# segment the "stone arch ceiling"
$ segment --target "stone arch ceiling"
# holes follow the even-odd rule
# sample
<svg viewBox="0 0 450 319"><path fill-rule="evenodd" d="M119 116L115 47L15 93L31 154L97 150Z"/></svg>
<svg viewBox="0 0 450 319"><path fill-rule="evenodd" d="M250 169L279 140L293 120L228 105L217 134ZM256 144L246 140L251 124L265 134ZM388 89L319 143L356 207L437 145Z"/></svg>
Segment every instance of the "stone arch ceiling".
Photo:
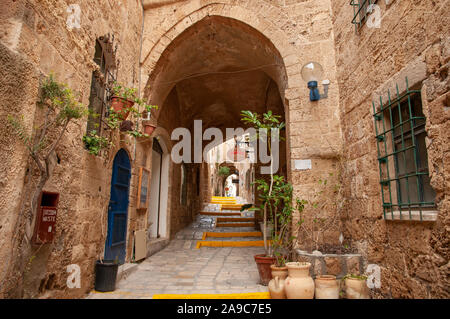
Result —
<svg viewBox="0 0 450 319"><path fill-rule="evenodd" d="M151 75L145 91L145 96L150 98L151 103L162 105L169 94L177 94L180 111L187 120L200 119L204 120L204 126L229 127L243 126L238 117L241 109L248 109L259 112L266 111L266 101L275 99L278 103L272 103L271 109L282 115L284 111L277 84L285 73L283 62L278 52L268 39L248 25L233 19L216 16L208 16L187 29L171 42L162 55L160 60ZM157 112L164 112L164 106Z"/></svg>

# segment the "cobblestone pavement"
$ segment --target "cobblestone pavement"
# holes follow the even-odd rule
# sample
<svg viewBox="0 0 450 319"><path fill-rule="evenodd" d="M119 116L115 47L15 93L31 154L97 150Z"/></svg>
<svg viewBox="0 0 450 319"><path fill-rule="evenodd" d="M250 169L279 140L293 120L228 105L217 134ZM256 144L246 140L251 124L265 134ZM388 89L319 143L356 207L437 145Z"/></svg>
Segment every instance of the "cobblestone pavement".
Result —
<svg viewBox="0 0 450 319"><path fill-rule="evenodd" d="M254 231L254 228L239 228L223 227L212 230L210 226L203 224L201 225L197 222L177 234L167 247L140 263L136 270L127 277L118 282L116 291L107 293L92 292L87 298L92 299L110 298L114 299L125 298L151 298L155 294L213 294L259 292L268 292L267 286L258 285L259 277L254 259L254 255L265 252L263 247L203 247L199 249L195 248L197 240L201 239L202 231L229 231L233 232L246 231Z"/></svg>

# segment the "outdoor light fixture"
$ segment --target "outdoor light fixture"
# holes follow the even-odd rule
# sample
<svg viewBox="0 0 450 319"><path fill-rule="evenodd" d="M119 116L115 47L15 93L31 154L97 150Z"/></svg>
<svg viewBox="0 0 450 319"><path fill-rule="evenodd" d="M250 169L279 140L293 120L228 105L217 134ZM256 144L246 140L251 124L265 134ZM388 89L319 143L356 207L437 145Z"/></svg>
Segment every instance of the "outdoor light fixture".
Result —
<svg viewBox="0 0 450 319"><path fill-rule="evenodd" d="M316 101L327 97L328 93L328 87L331 81L327 80L323 80L322 83L324 89L324 93L320 95L318 88L318 82L323 76L323 68L319 63L315 62L309 62L304 65L301 71L302 78L307 83L310 90L310 101Z"/></svg>

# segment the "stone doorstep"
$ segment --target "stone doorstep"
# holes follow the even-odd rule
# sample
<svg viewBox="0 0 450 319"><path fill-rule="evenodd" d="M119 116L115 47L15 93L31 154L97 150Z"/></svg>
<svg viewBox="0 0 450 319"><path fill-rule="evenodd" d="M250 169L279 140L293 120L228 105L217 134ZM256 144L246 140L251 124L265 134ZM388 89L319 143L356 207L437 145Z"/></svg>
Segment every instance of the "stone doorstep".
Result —
<svg viewBox="0 0 450 319"><path fill-rule="evenodd" d="M169 238L154 238L147 242L147 254L146 258L147 258L160 251L169 245L170 241Z"/></svg>

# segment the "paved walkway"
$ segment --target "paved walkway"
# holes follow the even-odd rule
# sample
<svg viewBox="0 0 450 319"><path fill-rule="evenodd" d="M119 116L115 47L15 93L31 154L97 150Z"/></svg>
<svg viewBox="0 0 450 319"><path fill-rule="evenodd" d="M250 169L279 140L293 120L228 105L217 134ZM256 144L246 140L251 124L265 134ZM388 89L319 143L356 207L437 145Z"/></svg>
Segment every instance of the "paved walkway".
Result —
<svg viewBox="0 0 450 319"><path fill-rule="evenodd" d="M196 223L178 233L174 240L164 249L148 258L139 265L136 270L127 277L118 282L116 291L107 293L92 292L87 298L91 299L114 298L151 298L155 294L214 294L260 292L268 292L267 286L258 285L259 277L253 255L264 253L264 247L203 247L199 249L195 248L197 241L201 239L202 231L254 231L254 228L237 228L226 227L216 228L198 219Z"/></svg>

